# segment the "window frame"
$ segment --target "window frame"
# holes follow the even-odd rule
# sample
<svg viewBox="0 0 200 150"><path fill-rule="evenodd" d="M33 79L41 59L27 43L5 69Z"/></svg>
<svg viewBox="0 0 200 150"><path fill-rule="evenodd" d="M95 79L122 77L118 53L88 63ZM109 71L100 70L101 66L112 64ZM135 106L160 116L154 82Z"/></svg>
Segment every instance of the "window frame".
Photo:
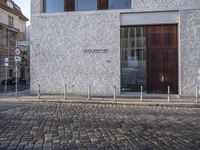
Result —
<svg viewBox="0 0 200 150"><path fill-rule="evenodd" d="M109 4L109 0L98 0L97 3L97 10L110 10L108 8Z"/></svg>
<svg viewBox="0 0 200 150"><path fill-rule="evenodd" d="M78 1L81 1L79 0L64 0L63 8L64 10L63 12L75 11L79 12L77 11L91 11L106 10L112 10L127 9L131 9L132 7L132 0L130 0L131 2L130 8L118 8L110 9L110 1L112 0L96 0L96 9L92 10L78 10ZM41 12L46 13L58 13L56 12L47 12L47 7L46 9L47 1L48 0L43 0L43 11ZM62 13L62 11L57 11L60 12Z"/></svg>
<svg viewBox="0 0 200 150"><path fill-rule="evenodd" d="M70 11L75 11L75 0L64 0L64 10L65 12Z"/></svg>

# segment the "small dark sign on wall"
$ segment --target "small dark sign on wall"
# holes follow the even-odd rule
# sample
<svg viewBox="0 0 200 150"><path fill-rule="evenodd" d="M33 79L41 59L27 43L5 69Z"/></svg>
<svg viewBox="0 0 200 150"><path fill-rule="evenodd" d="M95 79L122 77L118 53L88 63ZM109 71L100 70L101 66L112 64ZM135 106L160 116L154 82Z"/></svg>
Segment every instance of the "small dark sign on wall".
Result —
<svg viewBox="0 0 200 150"><path fill-rule="evenodd" d="M82 51L85 53L107 53L108 51L108 49L86 49Z"/></svg>

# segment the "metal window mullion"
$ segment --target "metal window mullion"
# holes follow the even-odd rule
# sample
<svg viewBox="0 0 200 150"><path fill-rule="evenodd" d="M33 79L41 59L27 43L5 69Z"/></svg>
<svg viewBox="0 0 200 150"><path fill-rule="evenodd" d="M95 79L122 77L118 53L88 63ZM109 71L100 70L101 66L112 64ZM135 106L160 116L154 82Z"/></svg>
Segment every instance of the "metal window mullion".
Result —
<svg viewBox="0 0 200 150"><path fill-rule="evenodd" d="M137 28L135 26L134 31L134 43L135 41L134 50L134 58L137 54L136 50L137 46L137 38L136 31L137 33Z"/></svg>
<svg viewBox="0 0 200 150"><path fill-rule="evenodd" d="M129 40L130 42L130 28L127 28L128 32L127 31L128 36L127 41L127 48L128 52L127 56L130 56L131 50L131 46Z"/></svg>
<svg viewBox="0 0 200 150"><path fill-rule="evenodd" d="M141 27L141 31L142 39L142 62L144 59L144 55L143 57L144 51L144 38L143 31L143 27Z"/></svg>

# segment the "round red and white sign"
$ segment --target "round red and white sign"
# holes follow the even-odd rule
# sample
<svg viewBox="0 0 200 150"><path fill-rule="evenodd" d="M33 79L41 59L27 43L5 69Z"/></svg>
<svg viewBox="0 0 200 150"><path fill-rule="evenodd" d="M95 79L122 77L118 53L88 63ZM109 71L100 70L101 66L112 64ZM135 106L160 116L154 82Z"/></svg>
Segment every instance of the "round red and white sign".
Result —
<svg viewBox="0 0 200 150"><path fill-rule="evenodd" d="M21 53L21 51L17 46L14 51L15 53L15 55L19 56Z"/></svg>

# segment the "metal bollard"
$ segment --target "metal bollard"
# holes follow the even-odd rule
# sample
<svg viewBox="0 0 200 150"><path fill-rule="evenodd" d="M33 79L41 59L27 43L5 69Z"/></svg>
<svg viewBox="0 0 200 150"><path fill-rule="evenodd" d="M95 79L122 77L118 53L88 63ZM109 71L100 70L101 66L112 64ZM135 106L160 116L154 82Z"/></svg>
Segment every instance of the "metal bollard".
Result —
<svg viewBox="0 0 200 150"><path fill-rule="evenodd" d="M38 99L40 99L40 83L38 86Z"/></svg>
<svg viewBox="0 0 200 150"><path fill-rule="evenodd" d="M140 99L141 103L143 100L143 86L141 86L141 90Z"/></svg>
<svg viewBox="0 0 200 150"><path fill-rule="evenodd" d="M199 89L197 85L196 90L196 103L198 103L199 93Z"/></svg>
<svg viewBox="0 0 200 150"><path fill-rule="evenodd" d="M116 86L114 86L114 100L116 100Z"/></svg>
<svg viewBox="0 0 200 150"><path fill-rule="evenodd" d="M88 89L88 100L91 100L91 86L89 84Z"/></svg>
<svg viewBox="0 0 200 150"><path fill-rule="evenodd" d="M64 86L64 100L68 99L67 98L66 93L66 83Z"/></svg>
<svg viewBox="0 0 200 150"><path fill-rule="evenodd" d="M168 102L170 102L170 86L168 86Z"/></svg>

